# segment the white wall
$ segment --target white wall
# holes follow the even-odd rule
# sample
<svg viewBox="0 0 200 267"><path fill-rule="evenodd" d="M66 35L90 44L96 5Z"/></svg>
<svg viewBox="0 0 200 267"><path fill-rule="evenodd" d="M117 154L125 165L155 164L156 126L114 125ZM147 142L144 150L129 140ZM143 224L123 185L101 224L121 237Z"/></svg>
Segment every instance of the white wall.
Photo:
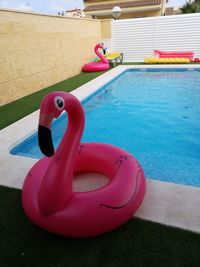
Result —
<svg viewBox="0 0 200 267"><path fill-rule="evenodd" d="M124 62L143 61L145 57L153 56L153 51L154 49L170 51L182 51L186 50L195 52L195 57L200 57L200 13L194 13L196 14L178 15L157 17L133 19L117 20L112 21L112 51L120 51L124 53Z"/></svg>

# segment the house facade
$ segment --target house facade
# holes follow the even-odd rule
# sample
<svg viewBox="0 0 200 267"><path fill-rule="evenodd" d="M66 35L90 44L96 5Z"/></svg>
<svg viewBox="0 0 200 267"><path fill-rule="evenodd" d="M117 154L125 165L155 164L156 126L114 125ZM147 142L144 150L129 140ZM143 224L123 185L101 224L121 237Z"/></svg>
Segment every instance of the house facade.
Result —
<svg viewBox="0 0 200 267"><path fill-rule="evenodd" d="M71 9L73 10L68 10L65 12L65 16L72 17L84 17L84 14L82 10L80 9Z"/></svg>
<svg viewBox="0 0 200 267"><path fill-rule="evenodd" d="M120 7L122 12L120 18L121 19L134 18L145 17L160 16L165 15L166 1L167 0L113 0L107 1L109 0L84 0L84 10L85 15L94 18L103 19L107 19L112 18L112 11L113 7L118 6Z"/></svg>

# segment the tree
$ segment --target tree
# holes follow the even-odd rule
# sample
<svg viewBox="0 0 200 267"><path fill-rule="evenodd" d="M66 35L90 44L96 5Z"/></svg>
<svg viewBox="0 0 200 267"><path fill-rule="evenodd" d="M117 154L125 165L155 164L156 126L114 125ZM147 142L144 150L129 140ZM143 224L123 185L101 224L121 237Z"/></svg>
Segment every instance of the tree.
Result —
<svg viewBox="0 0 200 267"><path fill-rule="evenodd" d="M193 0L195 1L190 0L184 4L180 9L183 14L192 13L196 13L200 12L200 0Z"/></svg>
<svg viewBox="0 0 200 267"><path fill-rule="evenodd" d="M194 3L195 3L197 12L200 12L200 0L195 0Z"/></svg>

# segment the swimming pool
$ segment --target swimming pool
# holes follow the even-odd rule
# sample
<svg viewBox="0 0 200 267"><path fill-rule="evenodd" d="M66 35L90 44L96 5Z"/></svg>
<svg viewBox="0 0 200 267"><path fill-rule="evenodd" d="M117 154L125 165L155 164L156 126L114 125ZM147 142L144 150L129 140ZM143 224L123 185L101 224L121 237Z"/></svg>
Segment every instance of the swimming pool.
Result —
<svg viewBox="0 0 200 267"><path fill-rule="evenodd" d="M94 141L110 143L118 146L127 150L138 158L144 169L147 176L153 179L195 186L200 187L200 143L199 139L200 133L200 128L199 124L200 118L200 70L175 69L177 70L156 69L140 70L129 70L120 75L103 87L98 90L98 92L86 99L83 103L86 115L86 123L84 135L81 141ZM37 158L41 157L37 143L37 133L35 133L19 144L11 150L11 153L26 156ZM55 147L59 142L67 123L65 115L54 122L53 131L53 136Z"/></svg>

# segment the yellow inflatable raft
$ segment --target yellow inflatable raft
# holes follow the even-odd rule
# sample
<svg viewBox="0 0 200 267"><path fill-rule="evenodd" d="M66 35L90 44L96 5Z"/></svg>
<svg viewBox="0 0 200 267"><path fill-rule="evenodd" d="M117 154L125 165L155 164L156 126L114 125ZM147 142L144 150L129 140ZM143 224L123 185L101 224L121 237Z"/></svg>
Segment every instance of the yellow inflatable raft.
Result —
<svg viewBox="0 0 200 267"><path fill-rule="evenodd" d="M191 61L187 58L159 58L147 57L149 58L145 58L144 61L145 63L150 64L177 64L189 63Z"/></svg>

